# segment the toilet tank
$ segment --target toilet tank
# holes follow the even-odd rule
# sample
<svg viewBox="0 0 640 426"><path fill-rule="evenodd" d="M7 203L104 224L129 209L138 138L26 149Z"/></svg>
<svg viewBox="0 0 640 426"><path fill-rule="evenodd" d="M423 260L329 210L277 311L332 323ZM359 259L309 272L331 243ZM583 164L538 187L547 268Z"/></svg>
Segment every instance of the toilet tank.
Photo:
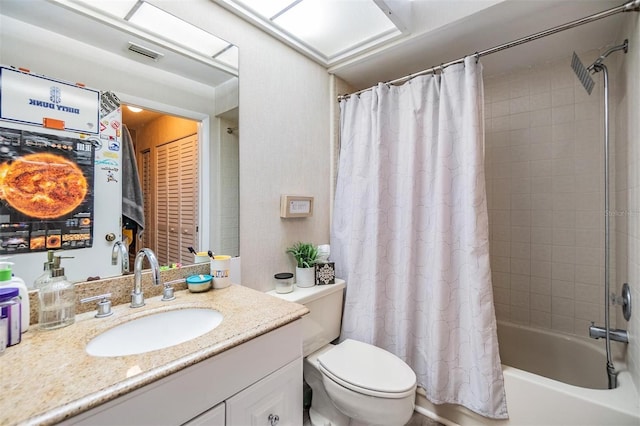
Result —
<svg viewBox="0 0 640 426"><path fill-rule="evenodd" d="M303 327L303 352L305 357L339 337L341 325L343 300L345 281L337 278L335 284L319 285L306 288L294 287L294 292L282 294L271 291L267 293L285 300L305 305L311 311L302 317Z"/></svg>

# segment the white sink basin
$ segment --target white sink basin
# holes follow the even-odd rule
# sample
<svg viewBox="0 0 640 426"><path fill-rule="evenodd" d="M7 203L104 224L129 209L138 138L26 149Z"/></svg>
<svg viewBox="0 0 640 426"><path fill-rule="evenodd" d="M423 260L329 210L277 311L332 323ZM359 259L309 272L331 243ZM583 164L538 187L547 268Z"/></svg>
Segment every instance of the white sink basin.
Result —
<svg viewBox="0 0 640 426"><path fill-rule="evenodd" d="M222 314L216 310L208 309L198 309L188 308L156 313L127 322L110 329L93 338L86 346L87 353L93 356L102 357L111 357L138 354L173 346L198 337L216 328L223 320Z"/></svg>

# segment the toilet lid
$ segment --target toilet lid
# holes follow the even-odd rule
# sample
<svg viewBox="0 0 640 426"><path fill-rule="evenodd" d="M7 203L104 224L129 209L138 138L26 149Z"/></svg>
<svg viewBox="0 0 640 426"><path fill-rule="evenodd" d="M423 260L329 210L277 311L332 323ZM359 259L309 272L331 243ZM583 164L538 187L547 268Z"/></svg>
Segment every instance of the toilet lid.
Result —
<svg viewBox="0 0 640 426"><path fill-rule="evenodd" d="M416 384L416 376L412 369L403 361L392 353L372 345L349 339L347 339L330 350L317 357L320 370L339 383L357 392L374 395L385 394L392 399L394 394L404 394L408 392L413 392ZM398 399L404 395L395 395Z"/></svg>

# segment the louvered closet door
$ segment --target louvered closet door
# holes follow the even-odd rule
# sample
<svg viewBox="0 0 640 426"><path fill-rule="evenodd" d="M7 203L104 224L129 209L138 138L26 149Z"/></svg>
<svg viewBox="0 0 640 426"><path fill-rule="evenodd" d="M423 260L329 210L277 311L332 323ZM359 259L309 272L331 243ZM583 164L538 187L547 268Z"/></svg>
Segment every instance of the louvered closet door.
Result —
<svg viewBox="0 0 640 426"><path fill-rule="evenodd" d="M144 213L145 227L142 240L142 246L136 241L137 250L143 247L153 247L152 243L155 239L156 226L153 226L152 217L153 219L153 206L152 199L153 191L151 167L151 154L149 150L142 151L141 161L142 177L142 185L144 208Z"/></svg>
<svg viewBox="0 0 640 426"><path fill-rule="evenodd" d="M198 203L197 194L198 187L197 178L197 135L193 135L156 147L157 170L156 175L156 208L157 230L156 240L157 246L156 253L161 264L180 263L193 263L193 257L187 250L188 246L196 246L196 231Z"/></svg>

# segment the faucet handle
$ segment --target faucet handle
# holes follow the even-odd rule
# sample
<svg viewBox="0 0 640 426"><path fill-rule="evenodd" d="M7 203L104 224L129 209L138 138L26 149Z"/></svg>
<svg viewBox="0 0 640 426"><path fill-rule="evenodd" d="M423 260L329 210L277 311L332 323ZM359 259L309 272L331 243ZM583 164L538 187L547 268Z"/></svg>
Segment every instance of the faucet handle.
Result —
<svg viewBox="0 0 640 426"><path fill-rule="evenodd" d="M102 318L107 317L113 314L111 310L111 300L109 300L113 294L107 293L105 294L84 298L79 301L82 303L86 303L98 300L96 318Z"/></svg>
<svg viewBox="0 0 640 426"><path fill-rule="evenodd" d="M170 301L175 299L174 290L173 285L183 283L187 280L183 278L182 279L178 279L170 281L164 283L163 296L161 300L162 301Z"/></svg>

